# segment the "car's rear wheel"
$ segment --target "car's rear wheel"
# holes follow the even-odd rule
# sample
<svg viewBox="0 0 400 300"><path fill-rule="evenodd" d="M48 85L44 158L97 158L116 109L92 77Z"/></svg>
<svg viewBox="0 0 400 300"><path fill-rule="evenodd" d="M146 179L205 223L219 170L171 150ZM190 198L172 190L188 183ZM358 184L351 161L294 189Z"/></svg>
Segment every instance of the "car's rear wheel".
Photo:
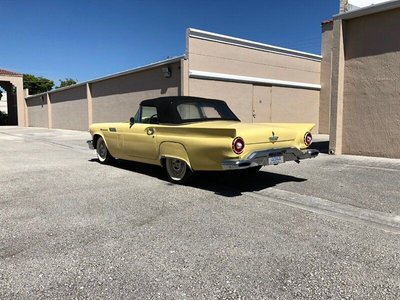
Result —
<svg viewBox="0 0 400 300"><path fill-rule="evenodd" d="M105 143L104 139L101 137L99 137L97 141L96 148L97 155L99 162L103 164L107 164L111 162L113 159L112 155L109 152Z"/></svg>
<svg viewBox="0 0 400 300"><path fill-rule="evenodd" d="M165 165L166 173L168 177L169 180L174 183L184 184L188 182L191 178L193 173L192 172L189 167L186 163L185 161L175 158L166 158L165 161Z"/></svg>

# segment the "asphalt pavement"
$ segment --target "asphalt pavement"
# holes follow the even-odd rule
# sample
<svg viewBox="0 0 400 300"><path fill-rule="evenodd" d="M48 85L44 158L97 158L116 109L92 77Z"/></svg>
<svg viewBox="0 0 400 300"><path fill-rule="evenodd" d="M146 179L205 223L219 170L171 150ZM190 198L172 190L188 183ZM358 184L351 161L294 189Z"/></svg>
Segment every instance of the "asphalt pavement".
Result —
<svg viewBox="0 0 400 300"><path fill-rule="evenodd" d="M400 299L400 160L350 156L331 156L323 153L315 159L264 167L255 178L245 178L235 173L199 173L190 186L173 185L167 181L161 168L118 160L112 165L99 165L94 151L88 149L85 142L91 136L85 132L36 128L0 127L0 299L293 299Z"/></svg>

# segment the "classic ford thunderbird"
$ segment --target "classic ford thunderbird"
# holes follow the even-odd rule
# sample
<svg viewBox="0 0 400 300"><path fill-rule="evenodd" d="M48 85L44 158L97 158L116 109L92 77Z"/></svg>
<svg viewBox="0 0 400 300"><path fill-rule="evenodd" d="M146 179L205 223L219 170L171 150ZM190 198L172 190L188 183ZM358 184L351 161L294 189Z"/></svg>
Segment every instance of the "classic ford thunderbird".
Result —
<svg viewBox="0 0 400 300"><path fill-rule="evenodd" d="M255 124L242 123L224 101L193 97L178 96L174 97L164 97L142 101L136 114L129 122L92 124L89 130L93 139L88 142L90 148L96 150L99 163L108 163L116 158L158 165L164 168L170 181L177 183L185 183L195 171L248 170L245 172L252 173L258 171L262 166L279 164L291 161L299 162L303 159L315 157L319 154L318 150L306 149L312 142L312 136L310 132L314 124L261 123Z"/></svg>

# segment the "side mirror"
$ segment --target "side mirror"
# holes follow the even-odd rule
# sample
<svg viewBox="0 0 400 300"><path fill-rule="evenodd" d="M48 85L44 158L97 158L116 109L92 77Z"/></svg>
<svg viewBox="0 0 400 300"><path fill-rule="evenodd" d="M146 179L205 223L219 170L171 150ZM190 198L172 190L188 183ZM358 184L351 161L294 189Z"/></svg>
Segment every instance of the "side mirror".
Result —
<svg viewBox="0 0 400 300"><path fill-rule="evenodd" d="M130 129L132 127L135 122L135 121L134 117L131 117L129 122L130 124Z"/></svg>

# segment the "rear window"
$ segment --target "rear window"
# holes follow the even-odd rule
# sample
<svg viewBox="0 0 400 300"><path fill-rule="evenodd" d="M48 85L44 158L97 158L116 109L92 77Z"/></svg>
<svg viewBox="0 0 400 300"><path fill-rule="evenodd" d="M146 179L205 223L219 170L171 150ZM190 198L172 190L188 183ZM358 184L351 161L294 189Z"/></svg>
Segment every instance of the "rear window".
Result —
<svg viewBox="0 0 400 300"><path fill-rule="evenodd" d="M205 103L199 102L187 102L189 103L184 103L177 105L177 109L181 119L186 121L191 120L237 120L237 118L230 110L225 103L221 102L210 103L210 102Z"/></svg>

